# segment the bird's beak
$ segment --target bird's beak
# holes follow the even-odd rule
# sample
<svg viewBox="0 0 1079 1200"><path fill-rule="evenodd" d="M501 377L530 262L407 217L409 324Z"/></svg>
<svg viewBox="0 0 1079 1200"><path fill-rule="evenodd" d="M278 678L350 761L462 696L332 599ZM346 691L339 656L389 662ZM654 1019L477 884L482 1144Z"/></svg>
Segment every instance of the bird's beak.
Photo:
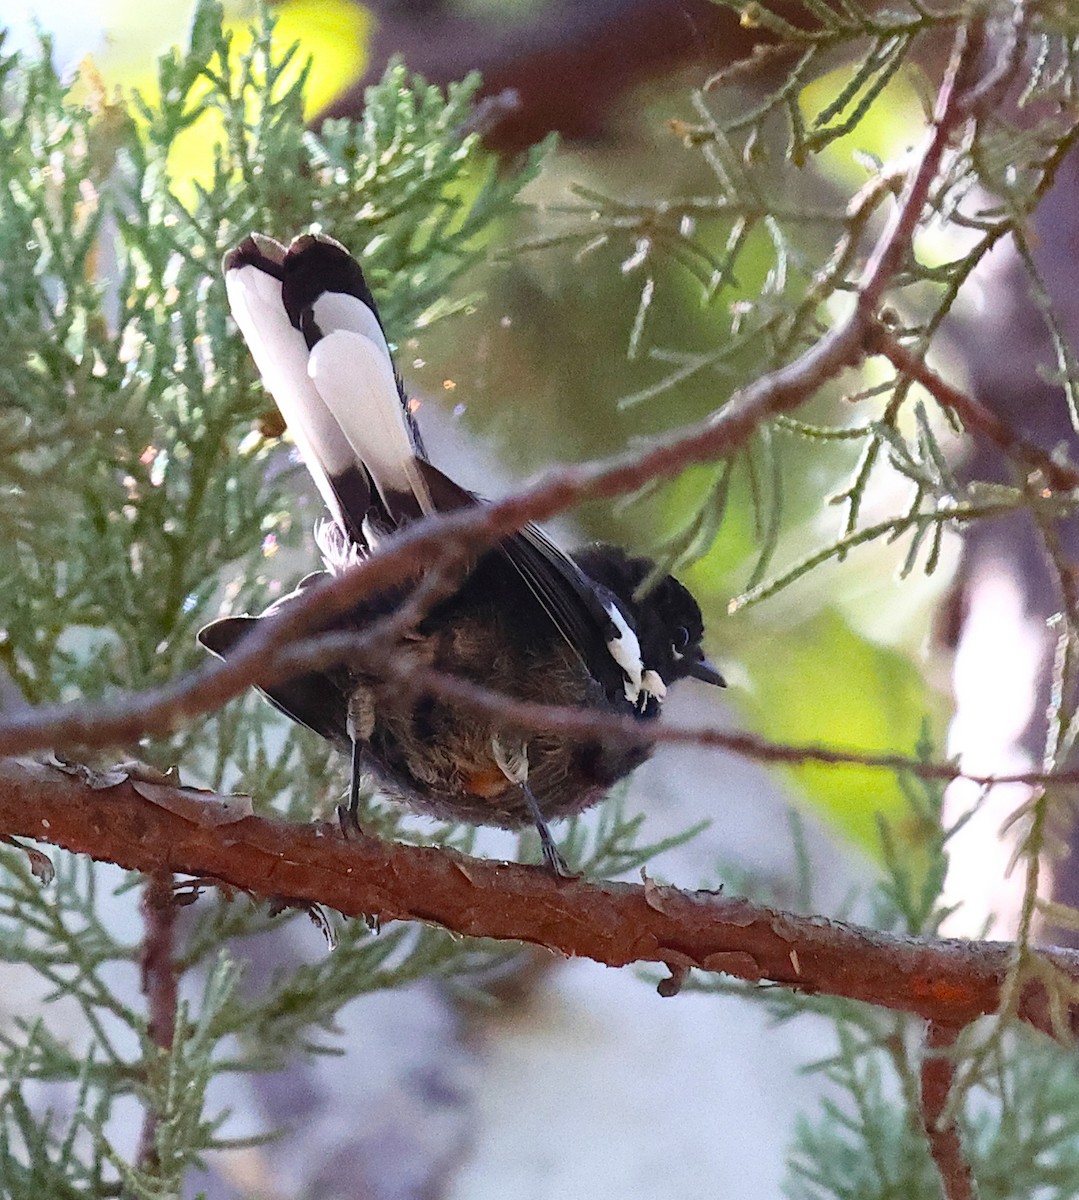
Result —
<svg viewBox="0 0 1079 1200"><path fill-rule="evenodd" d="M683 664L683 669L686 674L703 682L716 686L723 687L727 686L725 679L711 663L704 658Z"/></svg>

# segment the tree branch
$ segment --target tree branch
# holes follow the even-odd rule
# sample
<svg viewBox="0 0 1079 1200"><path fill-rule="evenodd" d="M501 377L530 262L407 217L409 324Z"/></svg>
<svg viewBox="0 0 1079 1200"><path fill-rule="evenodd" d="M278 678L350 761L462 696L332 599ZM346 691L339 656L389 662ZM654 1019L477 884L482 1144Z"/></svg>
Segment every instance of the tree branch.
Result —
<svg viewBox="0 0 1079 1200"><path fill-rule="evenodd" d="M177 975L173 952L177 909L173 893L171 872L160 868L150 872L140 903L144 926L144 933L140 956L141 982L149 1013L147 1028L148 1038L166 1054L172 1049L175 1030L177 995ZM156 1137L161 1114L155 1109L151 1100L146 1101L136 1160L139 1169L153 1173L159 1165Z"/></svg>
<svg viewBox="0 0 1079 1200"><path fill-rule="evenodd" d="M255 896L326 905L348 916L431 922L463 935L525 942L617 967L640 962L665 963L676 973L692 968L877 1004L954 1027L997 1010L1014 947L1009 943L950 941L897 936L841 922L783 912L711 891L688 892L647 880L641 885L557 878L543 868L470 858L446 849L341 838L336 826L298 825L251 815L233 799L135 780L97 789L43 764L0 759L0 829L146 873L166 872L213 878ZM1061 994L1067 981L1079 982L1079 952L1053 949L1041 951L1049 971L1031 972L1021 989L1018 1016L1048 1034L1067 1035L1053 1020L1063 1003L1069 1028L1079 1028L1079 1003ZM1060 989L1050 982L1055 972L1063 977Z"/></svg>
<svg viewBox="0 0 1079 1200"><path fill-rule="evenodd" d="M1041 472L1049 486L1056 490L1071 491L1079 488L1079 470L1066 462L1059 462L1041 447L1023 438L1004 420L974 397L961 392L930 368L922 357L902 344L891 332L880 324L868 331L867 349L888 359L901 375L920 384L942 407L955 413L966 429L983 438L1009 456L1016 459Z"/></svg>
<svg viewBox="0 0 1079 1200"><path fill-rule="evenodd" d="M975 1200L977 1194L970 1165L964 1153L958 1127L954 1117L944 1118L955 1074L954 1063L950 1055L960 1031L959 1027L946 1025L933 1021L928 1024L921 1068L921 1099L923 1123L932 1157L940 1175L945 1200Z"/></svg>

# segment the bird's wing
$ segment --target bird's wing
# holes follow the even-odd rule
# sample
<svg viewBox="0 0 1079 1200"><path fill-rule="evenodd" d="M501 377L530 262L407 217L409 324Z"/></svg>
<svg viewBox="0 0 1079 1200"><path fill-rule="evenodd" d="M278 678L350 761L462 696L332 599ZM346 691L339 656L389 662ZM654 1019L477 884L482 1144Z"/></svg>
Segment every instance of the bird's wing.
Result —
<svg viewBox="0 0 1079 1200"><path fill-rule="evenodd" d="M612 593L583 572L570 555L560 549L538 526L529 524L502 544L502 551L522 577L581 661L611 697L622 694L635 701L640 686L643 668L640 646L631 619Z"/></svg>
<svg viewBox="0 0 1079 1200"><path fill-rule="evenodd" d="M641 653L631 619L610 591L592 579L535 524L530 523L501 541L495 552L526 585L538 604L585 666L611 696L628 693L626 683L638 688L642 672ZM450 511L483 502L424 460L420 466L437 511Z"/></svg>
<svg viewBox="0 0 1079 1200"><path fill-rule="evenodd" d="M346 724L350 684L346 668L335 668L293 677L260 690L280 712L344 749L350 745ZM230 616L213 621L198 631L197 638L200 644L223 660L263 621L281 613L300 598L307 589L329 577L326 573L318 572L305 577L295 590L282 597L259 616Z"/></svg>

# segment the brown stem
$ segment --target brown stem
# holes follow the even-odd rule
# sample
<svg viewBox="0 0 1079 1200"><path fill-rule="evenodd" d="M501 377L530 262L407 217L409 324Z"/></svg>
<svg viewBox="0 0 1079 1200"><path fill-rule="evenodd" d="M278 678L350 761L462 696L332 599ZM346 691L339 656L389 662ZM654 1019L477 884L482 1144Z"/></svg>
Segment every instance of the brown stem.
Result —
<svg viewBox="0 0 1079 1200"><path fill-rule="evenodd" d="M976 1200L977 1192L971 1168L964 1152L956 1118L946 1116L947 1103L955 1072L951 1053L961 1028L932 1021L927 1024L926 1042L921 1069L921 1100L922 1118L931 1154L940 1176L945 1200Z"/></svg>
<svg viewBox="0 0 1079 1200"><path fill-rule="evenodd" d="M1024 462L1041 472L1049 486L1056 490L1069 491L1079 488L1079 470L1068 464L1058 462L1040 446L1025 440L1006 422L975 398L962 392L946 381L928 366L923 358L902 344L891 332L877 325L869 331L867 349L886 357L901 375L918 383L943 407L954 412L966 428L996 446L1007 455Z"/></svg>
<svg viewBox="0 0 1079 1200"><path fill-rule="evenodd" d="M140 955L141 983L148 1007L147 1033L150 1041L164 1052L171 1050L174 1041L177 997L177 979L174 952L174 940L177 908L174 902L171 871L158 867L150 871L140 904L144 925L144 933ZM148 1101L141 1129L136 1161L141 1169L153 1172L158 1165L156 1134L160 1115ZM151 1062L149 1069L154 1071L157 1065Z"/></svg>

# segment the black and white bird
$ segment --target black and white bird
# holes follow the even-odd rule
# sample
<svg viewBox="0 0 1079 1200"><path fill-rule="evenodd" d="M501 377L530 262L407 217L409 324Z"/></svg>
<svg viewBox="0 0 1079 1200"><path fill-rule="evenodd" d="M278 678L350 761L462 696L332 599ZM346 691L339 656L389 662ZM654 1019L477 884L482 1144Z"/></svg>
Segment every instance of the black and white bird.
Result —
<svg viewBox="0 0 1079 1200"><path fill-rule="evenodd" d="M321 235L304 235L286 246L254 233L226 256L223 266L232 314L332 516L315 531L327 570L310 575L258 617L232 616L213 621L197 635L204 647L225 658L259 621L278 615L310 588L370 555L395 530L426 515L484 503L427 462L375 303L359 264L340 243ZM455 593L437 602L400 644L412 661L517 699L655 720L669 685L687 676L722 687L724 681L702 652L703 625L700 608L685 586L669 575L640 598L637 593L654 563L600 543L568 555L531 524L478 558ZM533 823L540 834L545 860L557 872L562 862L546 822L585 810L649 756L651 746L504 728L439 696L407 697L399 686L342 665L271 686L264 693L279 710L353 755L349 812L354 822L361 775L369 772L386 793L438 818L514 828ZM409 590L372 596L322 629L360 630L397 609Z"/></svg>

